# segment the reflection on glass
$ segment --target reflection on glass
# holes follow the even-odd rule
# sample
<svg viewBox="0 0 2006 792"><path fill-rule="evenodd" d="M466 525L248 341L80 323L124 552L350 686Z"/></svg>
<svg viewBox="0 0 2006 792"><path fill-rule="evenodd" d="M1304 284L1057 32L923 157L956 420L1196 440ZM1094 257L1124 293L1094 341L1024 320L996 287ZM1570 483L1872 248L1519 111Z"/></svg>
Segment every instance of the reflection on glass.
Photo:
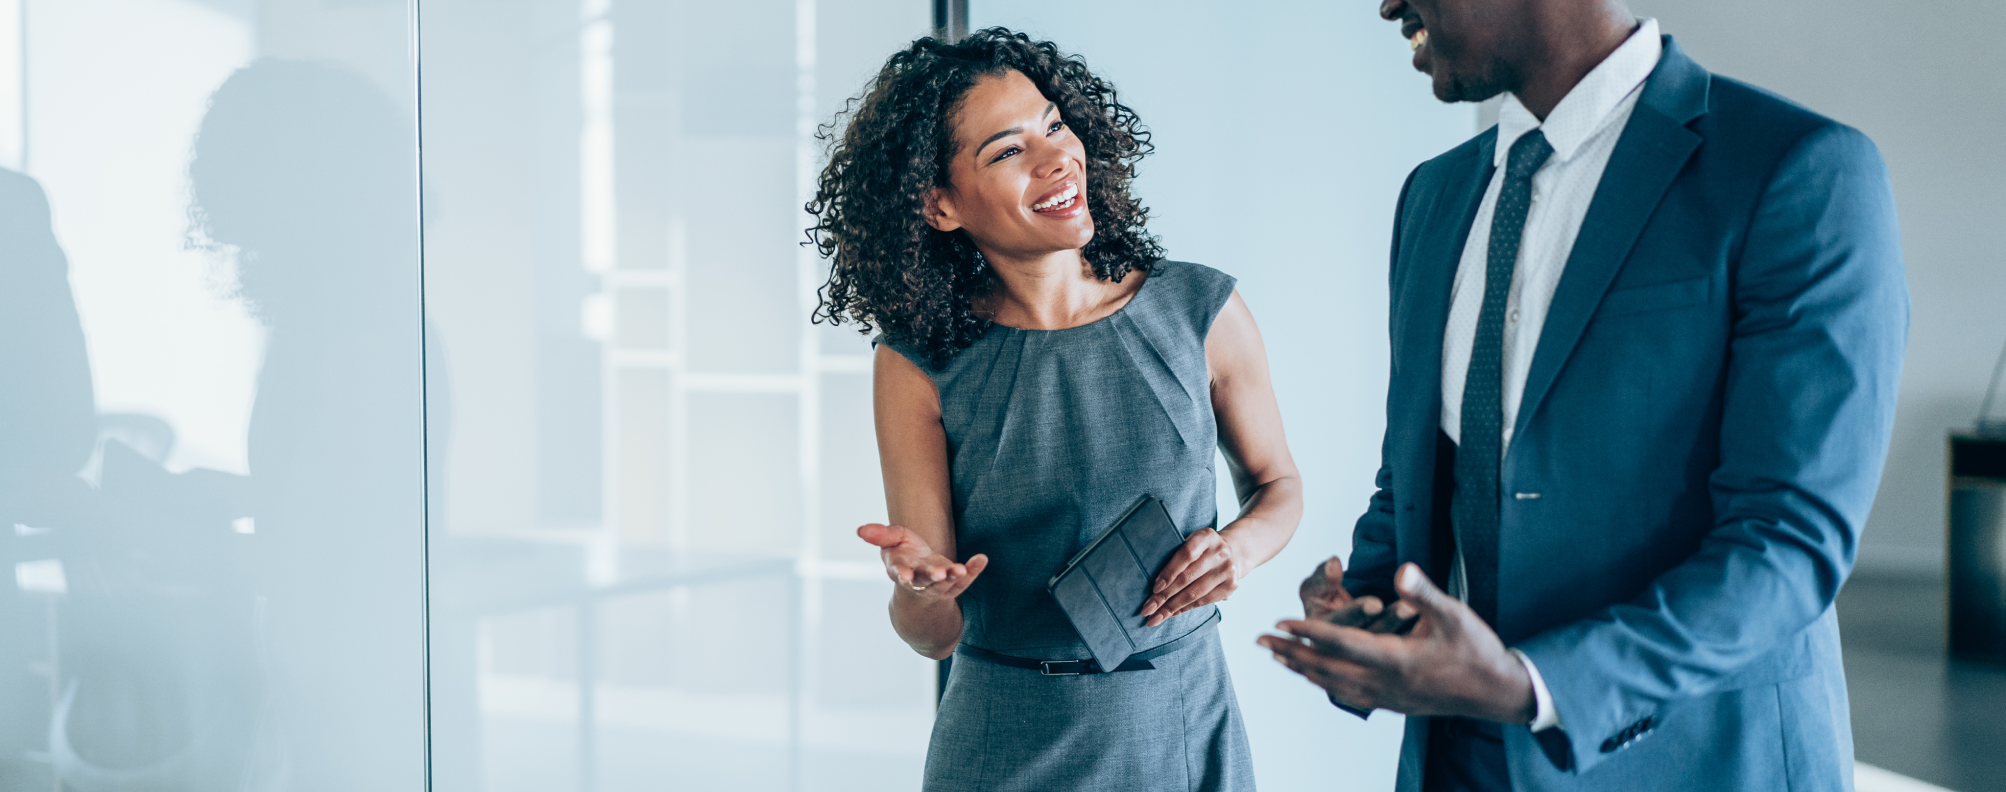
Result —
<svg viewBox="0 0 2006 792"><path fill-rule="evenodd" d="M0 6L0 63L16 64L17 90L0 91L7 170L0 170L0 567L13 573L0 595L0 790L414 790L422 785L421 385L412 82L373 80L409 57L331 59L300 34L333 25L404 30L402 17L268 1L254 27L250 3L161 0L17 0Z"/></svg>
<svg viewBox="0 0 2006 792"><path fill-rule="evenodd" d="M626 789L873 790L916 786L931 714L932 665L904 649L882 619L887 586L875 557L850 532L883 513L869 412L869 348L861 337L808 322L823 264L800 244L808 188L821 162L815 131L896 46L925 31L931 7L915 0L530 0L505 6L471 0L428 0L423 6L427 317L439 327L443 359L430 359L432 660L434 784L448 790L619 790Z"/></svg>

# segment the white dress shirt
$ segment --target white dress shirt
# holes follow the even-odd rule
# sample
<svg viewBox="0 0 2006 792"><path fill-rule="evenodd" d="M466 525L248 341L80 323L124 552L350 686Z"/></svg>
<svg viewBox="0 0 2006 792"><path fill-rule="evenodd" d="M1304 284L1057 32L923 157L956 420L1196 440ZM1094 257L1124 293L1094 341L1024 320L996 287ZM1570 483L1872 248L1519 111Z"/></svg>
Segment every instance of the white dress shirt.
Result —
<svg viewBox="0 0 2006 792"><path fill-rule="evenodd" d="M1460 442L1461 403L1486 284L1491 226L1511 147L1523 135L1541 129L1554 153L1533 176L1533 190L1507 303L1502 342L1502 446L1507 456L1527 377L1556 288L1614 148L1633 111L1643 85L1660 60L1663 47L1657 21L1646 18L1630 38L1580 81L1541 122L1514 95L1506 94L1499 111L1494 172L1475 217L1456 272L1444 338L1441 428L1451 439ZM1537 714L1531 726L1535 732L1560 725L1548 688L1528 657L1514 649L1533 682ZM1449 592L1465 599L1467 589L1459 550L1449 582Z"/></svg>

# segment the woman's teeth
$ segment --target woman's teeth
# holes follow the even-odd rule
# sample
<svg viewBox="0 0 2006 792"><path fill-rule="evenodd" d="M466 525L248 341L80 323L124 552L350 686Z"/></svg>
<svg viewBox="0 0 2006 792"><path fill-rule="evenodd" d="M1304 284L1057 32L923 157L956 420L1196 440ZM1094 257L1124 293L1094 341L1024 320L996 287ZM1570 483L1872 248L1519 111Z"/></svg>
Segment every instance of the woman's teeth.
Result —
<svg viewBox="0 0 2006 792"><path fill-rule="evenodd" d="M1044 211L1050 209L1067 207L1073 202L1078 193L1077 185L1068 185L1065 190L1049 199L1032 206L1033 211Z"/></svg>
<svg viewBox="0 0 2006 792"><path fill-rule="evenodd" d="M1424 28L1417 31L1410 40L1410 45L1413 51L1417 51L1427 43L1428 37L1427 30Z"/></svg>

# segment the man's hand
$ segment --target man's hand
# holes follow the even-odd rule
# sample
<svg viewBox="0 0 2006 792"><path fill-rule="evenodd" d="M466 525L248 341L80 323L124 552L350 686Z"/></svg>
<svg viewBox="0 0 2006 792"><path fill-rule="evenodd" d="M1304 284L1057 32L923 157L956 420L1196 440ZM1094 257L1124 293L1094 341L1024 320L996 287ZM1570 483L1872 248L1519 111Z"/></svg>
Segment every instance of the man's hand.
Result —
<svg viewBox="0 0 2006 792"><path fill-rule="evenodd" d="M986 555L978 554L964 564L955 562L939 554L913 532L903 527L868 523L857 530L858 536L878 548L888 576L904 593L924 600L951 601L966 589L987 565Z"/></svg>
<svg viewBox="0 0 2006 792"><path fill-rule="evenodd" d="M1343 586L1344 569L1340 559L1334 556L1317 566L1299 586L1299 597L1303 604L1306 618L1380 633L1405 632L1419 612L1412 604L1397 600L1390 609L1378 597L1370 595L1353 598Z"/></svg>
<svg viewBox="0 0 2006 792"><path fill-rule="evenodd" d="M1258 642L1273 652L1277 660L1327 691L1336 700L1363 709L1383 708L1411 715L1455 715L1515 724L1532 722L1536 706L1530 679L1523 665L1508 652L1494 632L1471 609L1435 587L1416 565L1402 566L1395 581L1403 604L1411 603L1420 617L1409 635L1381 634L1320 619L1282 621L1276 627L1294 637L1262 636Z"/></svg>
<svg viewBox="0 0 2006 792"><path fill-rule="evenodd" d="M1247 571L1245 559L1220 532L1208 527L1194 532L1171 557L1155 579L1152 595L1145 601L1138 614L1146 617L1146 626L1155 626L1185 612L1226 599L1234 592Z"/></svg>

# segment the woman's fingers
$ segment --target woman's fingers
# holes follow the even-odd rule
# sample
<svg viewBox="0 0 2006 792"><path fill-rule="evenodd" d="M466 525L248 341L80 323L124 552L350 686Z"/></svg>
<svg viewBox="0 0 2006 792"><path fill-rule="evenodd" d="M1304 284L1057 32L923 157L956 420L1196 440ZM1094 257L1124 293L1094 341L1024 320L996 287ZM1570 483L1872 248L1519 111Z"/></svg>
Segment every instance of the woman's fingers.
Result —
<svg viewBox="0 0 2006 792"><path fill-rule="evenodd" d="M960 594L987 565L987 555L978 554L965 563L952 563L939 556L933 556L912 566L904 577L894 576L894 580L918 595L933 597L951 598Z"/></svg>
<svg viewBox="0 0 2006 792"><path fill-rule="evenodd" d="M1174 552L1157 577L1153 592L1157 594L1164 594L1175 591L1188 583L1187 576L1195 577L1191 567L1219 546L1218 533L1210 527L1195 532Z"/></svg>
<svg viewBox="0 0 2006 792"><path fill-rule="evenodd" d="M1147 622L1147 626L1154 626L1196 608L1226 599L1237 587L1229 567L1222 564L1210 570L1181 590L1165 604L1161 611Z"/></svg>
<svg viewBox="0 0 2006 792"><path fill-rule="evenodd" d="M1172 556L1158 576L1151 597L1147 599L1137 614L1147 617L1157 612L1174 596L1205 574L1231 560L1225 557L1226 546L1216 530L1206 528L1193 534Z"/></svg>
<svg viewBox="0 0 2006 792"><path fill-rule="evenodd" d="M1173 554L1172 559L1158 577L1152 594L1145 601L1137 614L1148 618L1156 615L1170 599L1178 594L1190 584L1190 580L1195 578L1206 570L1208 563L1217 560L1208 555L1198 555L1187 561L1179 561L1193 545L1188 543Z"/></svg>
<svg viewBox="0 0 2006 792"><path fill-rule="evenodd" d="M860 526L856 532L859 537L870 544L883 548L892 548L902 543L908 533L905 529L880 523L873 523Z"/></svg>

